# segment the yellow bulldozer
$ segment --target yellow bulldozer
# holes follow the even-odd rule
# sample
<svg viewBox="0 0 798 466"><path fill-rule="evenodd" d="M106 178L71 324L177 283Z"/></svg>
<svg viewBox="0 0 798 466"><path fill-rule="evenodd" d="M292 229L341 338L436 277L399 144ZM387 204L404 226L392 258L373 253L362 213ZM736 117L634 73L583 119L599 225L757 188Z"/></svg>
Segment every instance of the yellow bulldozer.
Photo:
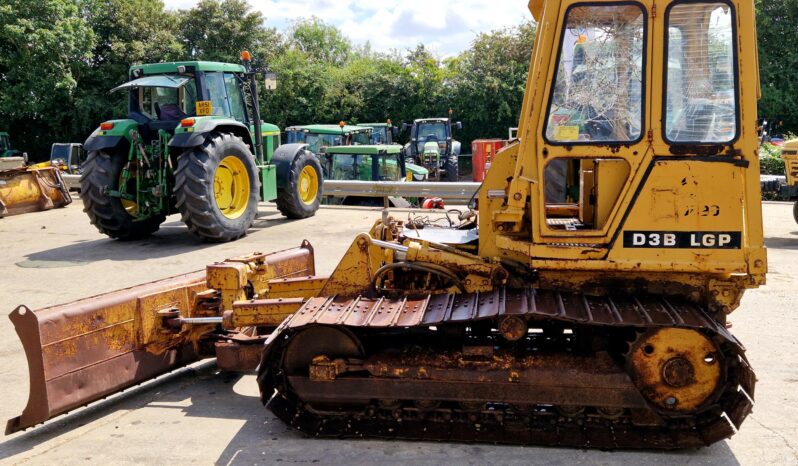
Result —
<svg viewBox="0 0 798 466"><path fill-rule="evenodd" d="M370 231L357 236L330 276L316 275L312 246L306 243L293 250L237 258L208 266L205 270L34 312L22 305L10 314L26 353L31 375L30 401L22 414L8 422L6 433L21 430L201 358L215 357L221 370L257 370L262 400L285 423L311 436L364 437L552 445L599 448L681 449L708 445L733 435L753 407L755 377L740 342L728 331L727 316L739 306L744 290L764 285L767 266L761 218L756 111L759 89L753 0L616 2L612 1L532 0L529 7L538 25L516 141L496 155L472 210L462 211L454 228L441 228L417 218L400 221L385 212Z"/></svg>

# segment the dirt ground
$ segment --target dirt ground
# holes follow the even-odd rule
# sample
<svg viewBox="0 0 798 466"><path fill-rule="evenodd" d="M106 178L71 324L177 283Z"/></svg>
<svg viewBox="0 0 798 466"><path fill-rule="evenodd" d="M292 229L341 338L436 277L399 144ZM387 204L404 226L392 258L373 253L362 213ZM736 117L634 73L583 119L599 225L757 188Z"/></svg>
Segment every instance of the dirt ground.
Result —
<svg viewBox="0 0 798 466"><path fill-rule="evenodd" d="M798 312L798 227L792 217L792 204L765 203L764 214L770 269L767 286L747 293L740 308L731 317L734 333L746 344L750 361L757 372L756 406L739 433L730 440L702 449L674 453L589 451L572 449L375 441L310 440L287 428L259 403L254 375L230 377L218 374L212 361L199 363L30 430L1 439L0 464L275 464L279 463L418 464L682 464L711 465L798 464ZM249 236L240 241L221 245L207 245L192 238L176 216L170 217L160 232L145 242L125 243L107 239L89 225L79 200L63 209L0 219L0 237L4 238L0 258L0 300L6 312L23 303L34 309L203 268L208 263L256 251L266 252L298 246L304 238L315 244L318 274L330 273L356 233L367 230L380 213L376 210L322 209L315 218L291 223L280 216L272 204L261 204L259 218ZM0 420L18 416L27 401L27 363L10 321L0 317Z"/></svg>

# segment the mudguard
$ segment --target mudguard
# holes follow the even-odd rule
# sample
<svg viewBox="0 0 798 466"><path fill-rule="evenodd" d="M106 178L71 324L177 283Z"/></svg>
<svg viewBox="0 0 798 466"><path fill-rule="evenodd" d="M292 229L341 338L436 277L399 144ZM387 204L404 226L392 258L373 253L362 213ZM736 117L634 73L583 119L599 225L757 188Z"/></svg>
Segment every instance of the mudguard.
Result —
<svg viewBox="0 0 798 466"><path fill-rule="evenodd" d="M236 120L225 118L203 117L194 117L195 123L193 127L181 127L177 128L173 137L169 142L169 147L177 149L185 149L199 146L204 143L210 133L222 127L226 132L230 132L242 138L246 144L252 147L252 137L249 130L246 125Z"/></svg>
<svg viewBox="0 0 798 466"><path fill-rule="evenodd" d="M113 123L113 128L109 130L103 130L98 127L87 139L84 144L84 149L88 152L109 149L116 149L122 144L124 140L129 140L129 134L131 129L135 129L139 126L135 120L130 119L112 120L107 123Z"/></svg>

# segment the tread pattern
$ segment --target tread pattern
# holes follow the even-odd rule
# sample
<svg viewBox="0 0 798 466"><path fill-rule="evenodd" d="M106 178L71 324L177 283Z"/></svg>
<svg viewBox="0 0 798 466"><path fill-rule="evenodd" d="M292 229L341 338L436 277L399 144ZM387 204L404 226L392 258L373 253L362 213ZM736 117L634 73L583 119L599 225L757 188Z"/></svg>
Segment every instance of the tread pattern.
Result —
<svg viewBox="0 0 798 466"><path fill-rule="evenodd" d="M190 232L206 242L226 242L235 240L245 236L257 213L260 189L260 183L254 158L241 138L230 134L213 133L204 144L188 151L180 156L175 173L174 193L176 197L176 206L181 214L181 219L187 226ZM238 219L228 219L218 210L213 194L213 181L216 169L226 155L240 155L250 172L250 197L246 212Z"/></svg>
<svg viewBox="0 0 798 466"><path fill-rule="evenodd" d="M125 163L125 157L114 155L101 151L95 151L90 153L82 168L80 196L84 205L84 211L89 217L91 224L95 225L100 232L110 237L122 240L135 240L145 238L159 229L161 223L165 221L165 215L158 215L142 221L136 221L123 207L120 199L107 196L104 192L107 186L117 186L119 175Z"/></svg>

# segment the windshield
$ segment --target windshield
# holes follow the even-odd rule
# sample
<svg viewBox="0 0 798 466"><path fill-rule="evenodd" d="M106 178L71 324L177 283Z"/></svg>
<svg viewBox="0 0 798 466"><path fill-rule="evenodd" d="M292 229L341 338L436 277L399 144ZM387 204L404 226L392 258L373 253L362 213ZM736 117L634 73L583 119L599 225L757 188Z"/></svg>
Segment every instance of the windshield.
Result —
<svg viewBox="0 0 798 466"><path fill-rule="evenodd" d="M379 127L373 129L371 136L370 144L386 144L389 142L388 135L388 127Z"/></svg>
<svg viewBox="0 0 798 466"><path fill-rule="evenodd" d="M394 157L379 157L379 162L378 172L380 177L380 181L397 181L401 179L401 173L398 159Z"/></svg>
<svg viewBox="0 0 798 466"><path fill-rule="evenodd" d="M0 136L0 150L4 151L10 149L10 145L9 136L5 135L1 135L3 136Z"/></svg>
<svg viewBox="0 0 798 466"><path fill-rule="evenodd" d="M54 161L59 160L64 164L68 163L69 159L70 151L70 146L60 145L53 145L51 152L51 159L50 157L51 162L56 162Z"/></svg>
<svg viewBox="0 0 798 466"><path fill-rule="evenodd" d="M425 142L434 142L445 143L447 140L447 124L444 122L436 122L434 123L421 123L418 125L417 138L417 146L419 152L423 152Z"/></svg>
<svg viewBox="0 0 798 466"><path fill-rule="evenodd" d="M309 133L305 133L304 140L303 142L309 145L311 152L320 153L321 149L326 147L343 145L343 135L325 134Z"/></svg>
<svg viewBox="0 0 798 466"><path fill-rule="evenodd" d="M570 8L567 15L547 119L546 140L558 143L585 142L629 142L638 140L642 133L642 100L644 33L645 22L642 7L635 5L594 5Z"/></svg>
<svg viewBox="0 0 798 466"><path fill-rule="evenodd" d="M678 4L670 9L668 16L668 32L665 133L667 140L674 142L715 143L729 143L735 138L737 131L735 87L733 11L727 4L707 3Z"/></svg>
<svg viewBox="0 0 798 466"><path fill-rule="evenodd" d="M197 98L196 84L193 78L180 88L150 87L138 88L138 108L140 112L152 120L169 121L178 121L188 116L194 116Z"/></svg>
<svg viewBox="0 0 798 466"><path fill-rule="evenodd" d="M338 180L355 180L355 155L331 155L332 160L331 165L331 174L325 174L325 177L330 177L327 179Z"/></svg>
<svg viewBox="0 0 798 466"><path fill-rule="evenodd" d="M370 136L368 132L362 132L358 133L352 134L351 141L351 145L365 145L369 144L369 140Z"/></svg>

